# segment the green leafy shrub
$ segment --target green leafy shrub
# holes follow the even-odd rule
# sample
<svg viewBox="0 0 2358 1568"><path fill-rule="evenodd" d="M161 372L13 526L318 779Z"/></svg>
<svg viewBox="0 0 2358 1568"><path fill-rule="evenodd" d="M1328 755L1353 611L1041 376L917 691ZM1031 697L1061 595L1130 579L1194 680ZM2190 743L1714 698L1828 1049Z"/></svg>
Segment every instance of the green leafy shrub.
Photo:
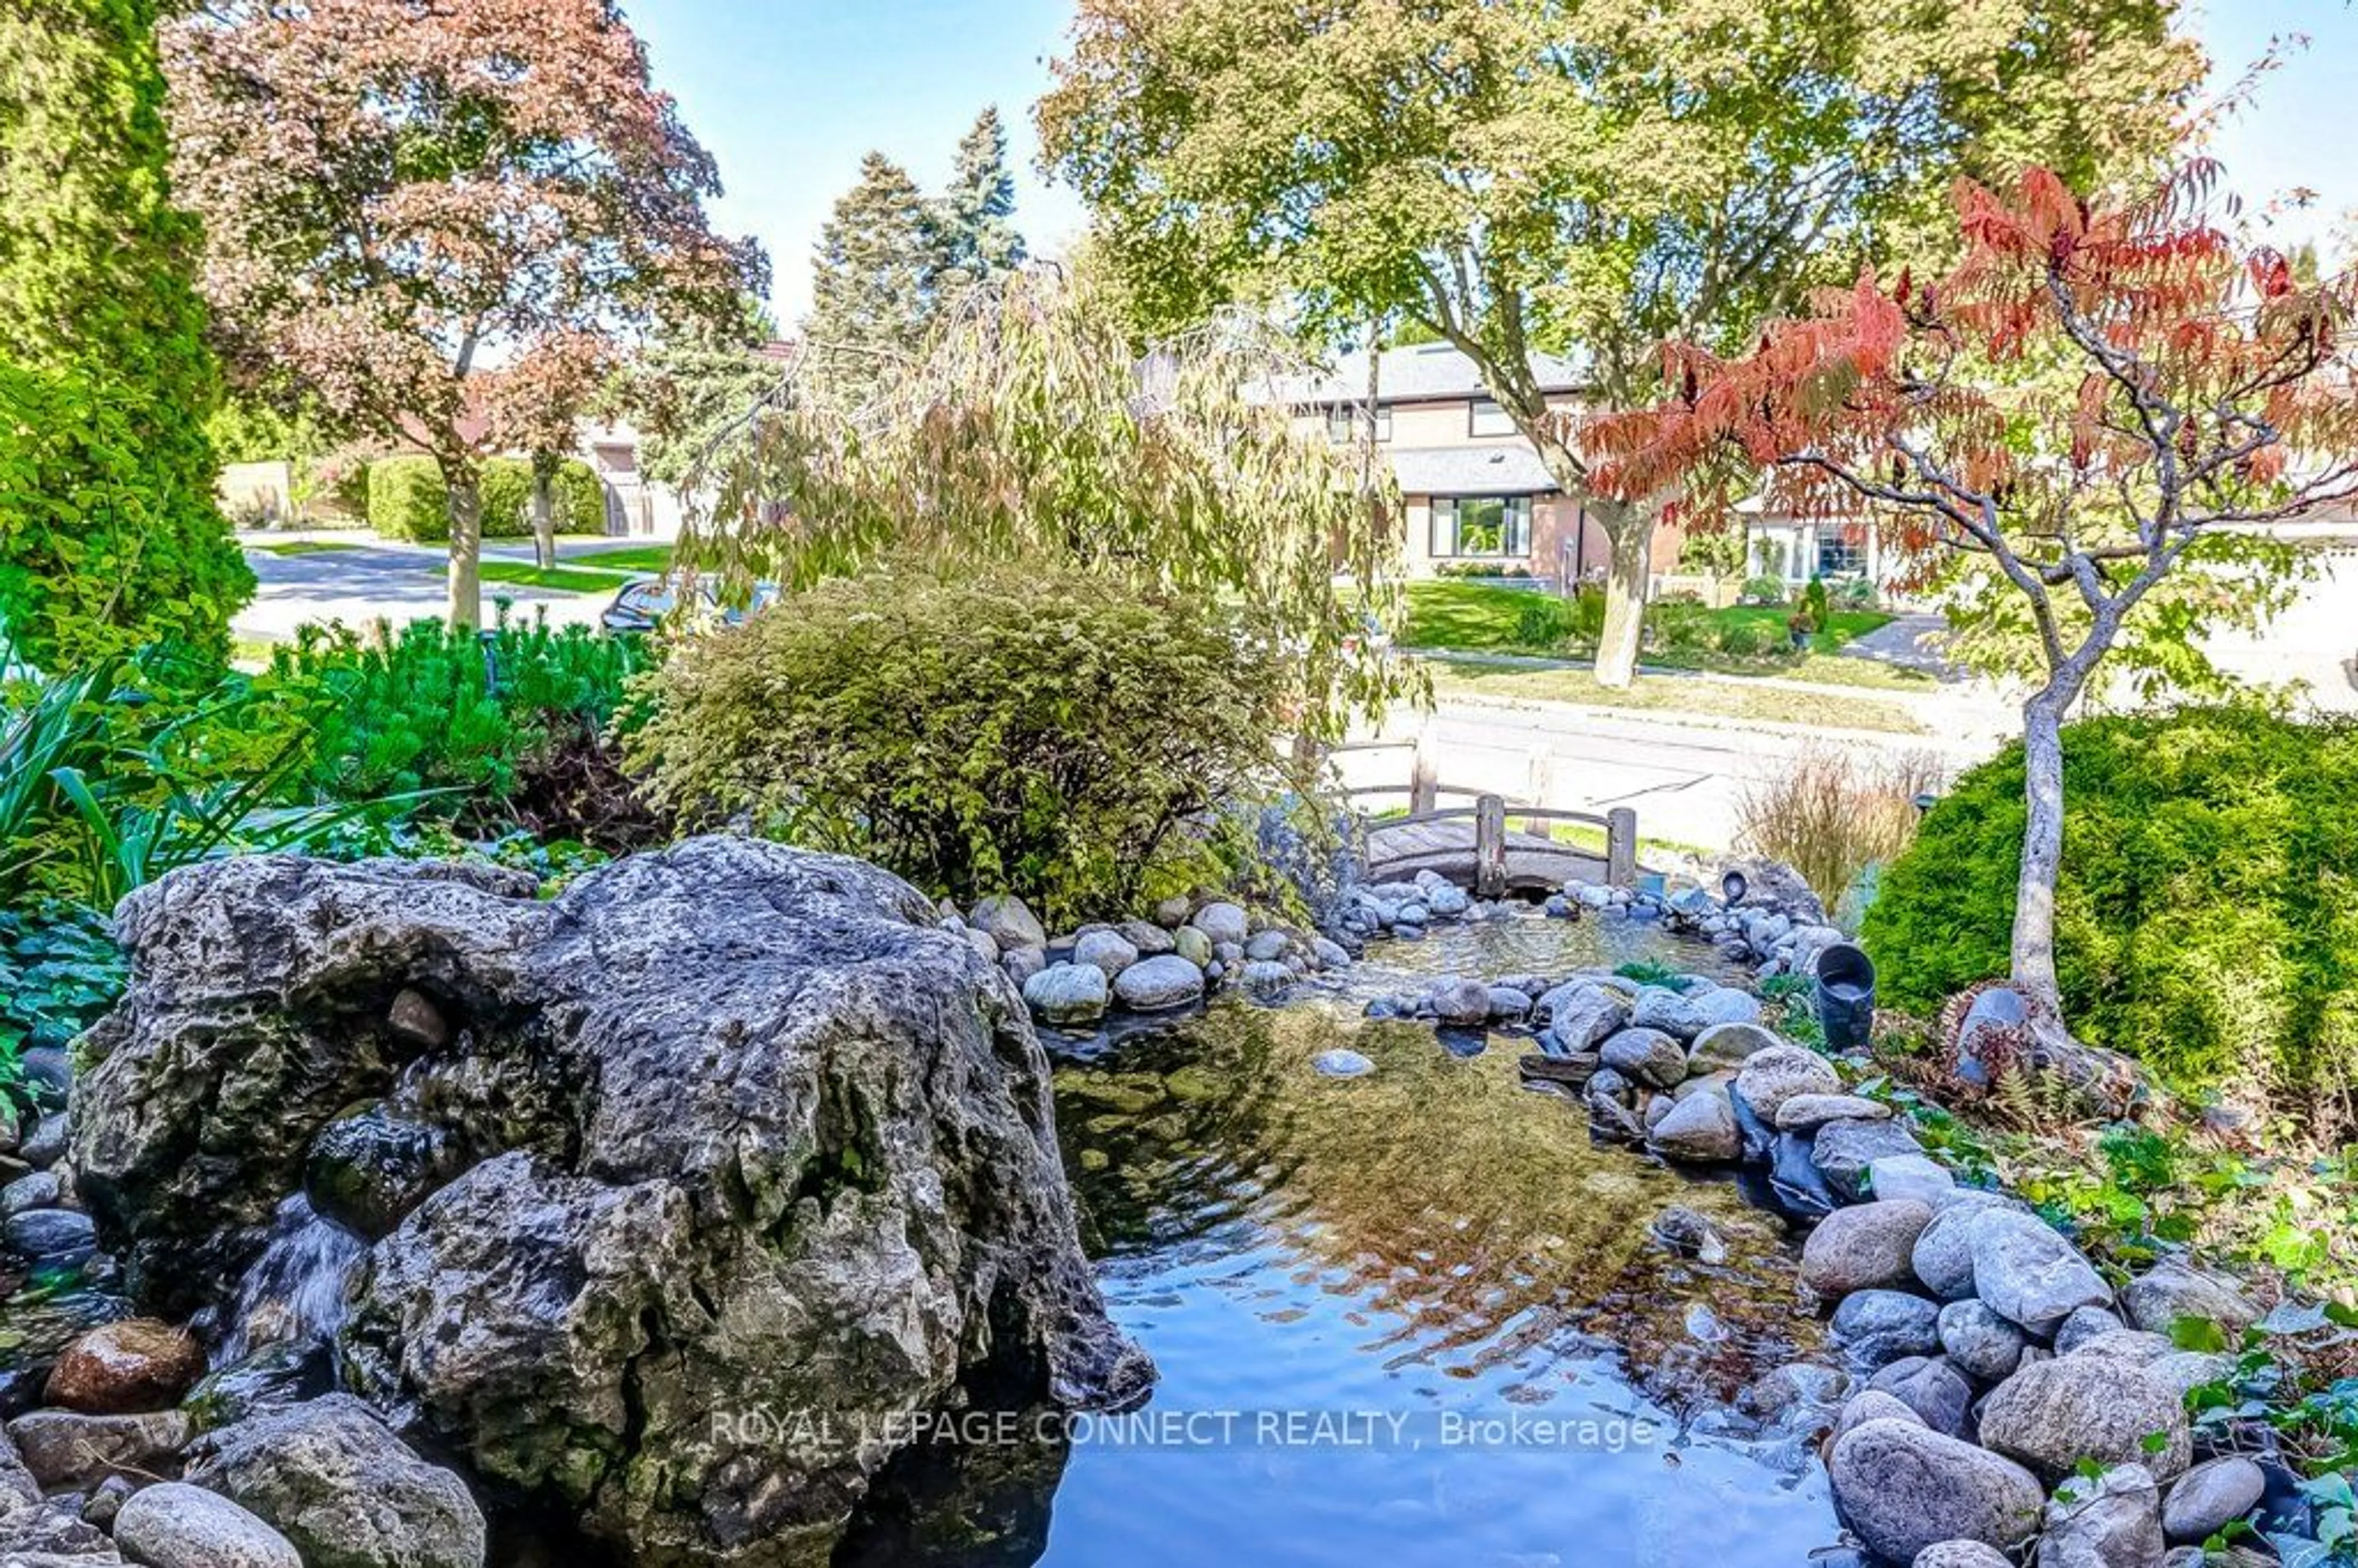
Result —
<svg viewBox="0 0 2358 1568"><path fill-rule="evenodd" d="M1192 819L1271 779L1295 697L1289 657L1268 640L1238 635L1226 610L1204 594L1146 595L1073 571L998 568L950 581L915 571L877 571L788 597L744 624L681 644L646 687L654 712L626 743L631 759L651 771L657 800L688 816L716 821L746 811L761 828L799 842L874 858L928 890L963 898L1011 889L1055 920L1126 910L1157 869L1187 851Z"/></svg>
<svg viewBox="0 0 2358 1568"><path fill-rule="evenodd" d="M27 1048L64 1046L113 1006L126 983L126 965L100 916L92 911L71 905L51 905L26 911L0 910L0 1085L16 1080L17 1057Z"/></svg>
<svg viewBox="0 0 2358 1568"><path fill-rule="evenodd" d="M540 620L520 625L504 619L483 634L419 620L395 633L382 622L369 638L343 627L305 627L296 643L275 650L269 675L283 702L298 707L317 730L308 785L330 799L354 799L416 790L450 790L449 807L476 815L495 811L518 788L519 772L564 739L601 734L622 704L625 684L648 656L634 641L602 638L581 627L552 629Z"/></svg>
<svg viewBox="0 0 2358 1568"><path fill-rule="evenodd" d="M155 643L174 643L215 671L227 657L227 620L251 593L254 580L214 504L209 465L168 460L157 451L154 408L139 392L110 379L71 372L44 373L0 360L0 621L23 656L40 667L63 669Z"/></svg>
<svg viewBox="0 0 2358 1568"><path fill-rule="evenodd" d="M2358 724L2295 721L2249 708L2083 720L2064 730L2066 827L2057 910L2057 964L2069 1021L2086 1039L2136 1055L2180 1089L2268 1097L2340 1125L2353 1119L2346 1096L2358 1054ZM1889 868L1864 928L1889 1003L1927 1013L1964 985L2006 972L2024 814L2020 745L1965 774L1925 818L1913 849Z"/></svg>
<svg viewBox="0 0 2358 1568"><path fill-rule="evenodd" d="M367 466L368 520L380 535L419 543L448 540L447 489L436 460L416 453L377 460ZM500 458L484 462L479 480L481 528L484 538L529 537L532 533L532 465L526 460ZM551 489L556 530L561 533L603 533L606 521L604 485L587 462L568 459L559 464Z"/></svg>

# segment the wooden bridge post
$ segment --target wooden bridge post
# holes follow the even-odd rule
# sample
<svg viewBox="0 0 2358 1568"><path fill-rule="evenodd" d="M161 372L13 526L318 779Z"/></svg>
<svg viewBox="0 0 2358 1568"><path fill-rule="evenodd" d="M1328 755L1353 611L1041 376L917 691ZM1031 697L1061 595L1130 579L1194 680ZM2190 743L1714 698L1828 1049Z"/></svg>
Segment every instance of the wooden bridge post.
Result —
<svg viewBox="0 0 2358 1568"><path fill-rule="evenodd" d="M1432 729L1429 723L1420 729L1415 743L1411 767L1409 811L1412 816L1426 813L1436 809L1438 795L1438 766Z"/></svg>
<svg viewBox="0 0 2358 1568"><path fill-rule="evenodd" d="M1506 805L1505 797L1488 793L1477 797L1476 811L1476 846L1473 890L1477 897L1487 900L1502 899L1508 891Z"/></svg>
<svg viewBox="0 0 2358 1568"><path fill-rule="evenodd" d="M1607 883L1612 886L1624 888L1634 887L1637 880L1637 822L1634 808L1616 806L1607 812L1606 859Z"/></svg>
<svg viewBox="0 0 2358 1568"><path fill-rule="evenodd" d="M1532 808L1542 811L1548 806L1552 794L1552 754L1545 745L1533 745L1528 752L1526 802ZM1544 817L1534 815L1525 820L1524 832L1535 837L1552 838L1552 827Z"/></svg>

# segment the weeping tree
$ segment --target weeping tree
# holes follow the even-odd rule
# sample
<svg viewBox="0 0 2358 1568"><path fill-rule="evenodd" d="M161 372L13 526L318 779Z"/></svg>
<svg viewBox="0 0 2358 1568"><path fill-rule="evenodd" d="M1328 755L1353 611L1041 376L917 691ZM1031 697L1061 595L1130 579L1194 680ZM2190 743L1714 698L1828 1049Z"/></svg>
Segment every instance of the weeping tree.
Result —
<svg viewBox="0 0 2358 1568"><path fill-rule="evenodd" d="M1963 182L1955 198L1964 259L1943 277L1883 284L1872 273L1822 297L1812 315L1770 326L1755 352L1726 360L1686 342L1664 351L1672 396L1656 407L1604 422L1591 433L1602 483L1628 495L1681 489L1699 513L1725 512L1765 478L1767 506L1796 514L1879 518L1927 579L1952 589L1969 629L2011 634L2029 654L2022 709L2027 807L2011 938L2011 975L2063 1043L2054 949L2056 884L2065 830L2062 722L2115 670L2142 676L2149 695L2211 685L2201 639L2222 623L2252 624L2281 602L2296 555L2274 526L2358 502L2358 369L2349 354L2358 276L2304 284L2273 250L2244 250L2206 218L2215 170L2195 163L2142 200L2089 203L2050 170L2034 169L2004 191Z"/></svg>
<svg viewBox="0 0 2358 1568"><path fill-rule="evenodd" d="M1036 563L1100 574L1152 593L1197 596L1228 604L1246 635L1283 649L1293 661L1303 734L1336 736L1355 710L1374 714L1407 678L1371 647L1367 626L1398 619L1390 567L1398 494L1323 440L1300 435L1273 388L1301 366L1265 327L1228 315L1140 353L1086 275L1037 265L971 287L911 358L882 361L874 391L856 406L806 393L798 379L827 349L817 342L746 416L715 435L694 470L682 556L741 594L757 579L796 589L889 559Z"/></svg>

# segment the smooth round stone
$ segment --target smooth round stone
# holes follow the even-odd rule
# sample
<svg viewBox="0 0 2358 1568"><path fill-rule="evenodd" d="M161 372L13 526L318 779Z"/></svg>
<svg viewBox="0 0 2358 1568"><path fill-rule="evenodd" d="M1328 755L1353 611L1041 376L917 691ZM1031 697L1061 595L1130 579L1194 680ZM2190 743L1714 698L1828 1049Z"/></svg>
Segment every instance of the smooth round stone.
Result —
<svg viewBox="0 0 2358 1568"><path fill-rule="evenodd" d="M1074 945L1072 960L1075 965L1095 967L1109 980L1140 959L1140 950L1116 930L1099 930L1083 935Z"/></svg>
<svg viewBox="0 0 2358 1568"><path fill-rule="evenodd" d="M1833 1444L1827 1468L1842 1515L1869 1551L1894 1563L1909 1563L1933 1543L1966 1540L1995 1547L2010 1547L2034 1534L2046 1496L2035 1476L2007 1459L1917 1423L1872 1419L1855 1427Z"/></svg>
<svg viewBox="0 0 2358 1568"><path fill-rule="evenodd" d="M2266 1488L2266 1475L2255 1462L2240 1454L2212 1459L2192 1467L2171 1487L2162 1508L2162 1523L2165 1535L2171 1543L2198 1544L2257 1508Z"/></svg>
<svg viewBox="0 0 2358 1568"><path fill-rule="evenodd" d="M49 1402L90 1414L132 1414L172 1408L206 1370L203 1352L189 1333L155 1318L137 1318L103 1325L79 1336L61 1351L48 1379L46 1392Z"/></svg>
<svg viewBox="0 0 2358 1568"><path fill-rule="evenodd" d="M1723 1162L1736 1160L1741 1149L1741 1138L1726 1090L1714 1087L1676 1099L1659 1119L1650 1121L1649 1141L1665 1158L1693 1163Z"/></svg>
<svg viewBox="0 0 2358 1568"><path fill-rule="evenodd" d="M1877 1368L1901 1358L1928 1357L1941 1349L1938 1329L1939 1305L1921 1297L1888 1289L1869 1289L1854 1292L1844 1299L1832 1317L1831 1335L1855 1362Z"/></svg>
<svg viewBox="0 0 2358 1568"><path fill-rule="evenodd" d="M1437 1020L1447 1026L1474 1027L1487 1022L1490 1011L1489 989L1479 981L1460 978L1450 978L1435 983L1424 1000Z"/></svg>
<svg viewBox="0 0 2358 1568"><path fill-rule="evenodd" d="M2172 1479L2186 1471L2190 1458L2190 1438L2182 1397L2178 1390L2133 1363L2082 1353L2025 1367L1991 1393L1981 1409L1980 1438L1986 1446L2056 1479L2073 1473L2084 1459L2104 1465L2144 1465L2157 1478ZM2148 1448L2147 1438L2161 1433L2160 1447Z"/></svg>
<svg viewBox="0 0 2358 1568"><path fill-rule="evenodd" d="M1887 1119L1893 1115L1889 1105L1851 1095L1803 1094L1788 1100L1776 1111L1775 1124L1780 1130L1809 1132L1835 1121L1871 1121Z"/></svg>
<svg viewBox="0 0 2358 1568"><path fill-rule="evenodd" d="M1375 1069L1372 1061L1357 1052L1336 1047L1320 1053L1313 1058L1313 1068L1323 1076L1336 1077L1357 1077L1370 1073Z"/></svg>
<svg viewBox="0 0 2358 1568"><path fill-rule="evenodd" d="M1211 938L1203 931L1192 925L1182 925L1171 935L1174 955L1200 968L1207 967L1214 961L1214 945Z"/></svg>
<svg viewBox="0 0 2358 1568"><path fill-rule="evenodd" d="M1709 1071L1723 1068L1739 1068L1757 1053L1784 1044L1778 1035L1747 1020L1714 1022L1702 1031L1695 1038L1690 1051L1690 1064L1694 1071Z"/></svg>
<svg viewBox="0 0 2358 1568"><path fill-rule="evenodd" d="M1658 1029L1635 1024L1606 1038L1600 1048L1604 1063L1639 1082L1663 1088L1674 1087L1688 1075L1687 1054L1676 1037Z"/></svg>
<svg viewBox="0 0 2358 1568"><path fill-rule="evenodd" d="M1134 1011L1162 1011L1186 1005L1202 998L1206 975L1195 965L1174 954L1143 959L1122 971L1114 980L1113 992L1123 1006Z"/></svg>
<svg viewBox="0 0 2358 1568"><path fill-rule="evenodd" d="M1910 1276L1911 1249L1933 1217L1926 1205L1910 1201L1875 1201L1835 1210L1818 1224L1804 1244L1800 1271L1801 1281L1822 1297L1841 1297L1858 1291L1904 1285Z"/></svg>
<svg viewBox="0 0 2358 1568"><path fill-rule="evenodd" d="M1271 928L1263 930L1251 935L1245 944L1245 953L1248 959L1255 961L1272 961L1283 958L1293 946L1293 938L1284 931Z"/></svg>
<svg viewBox="0 0 2358 1568"><path fill-rule="evenodd" d="M1915 1558L1909 1568L2014 1568L2011 1560L1996 1548L1978 1541L1959 1540L1934 1543L1924 1548Z"/></svg>
<svg viewBox="0 0 2358 1568"><path fill-rule="evenodd" d="M114 1536L121 1551L149 1568L303 1568L303 1560L293 1545L263 1519L227 1498L200 1487L174 1481L143 1487L122 1503L114 1521Z"/></svg>
<svg viewBox="0 0 2358 1568"><path fill-rule="evenodd" d="M1890 1156L1922 1153L1920 1146L1908 1128L1893 1120L1833 1121L1820 1128L1815 1135L1812 1160L1837 1193L1854 1200L1867 1193L1866 1173L1871 1163ZM1900 1195L1877 1192L1877 1197Z"/></svg>
<svg viewBox="0 0 2358 1568"><path fill-rule="evenodd" d="M87 1215L74 1211L52 1208L29 1210L8 1217L0 1231L9 1248L30 1258L62 1256L95 1247L94 1225Z"/></svg>
<svg viewBox="0 0 2358 1568"><path fill-rule="evenodd" d="M1740 1071L1736 1089L1761 1118L1771 1121L1786 1101L1802 1094L1833 1094L1841 1092L1841 1079L1832 1064L1819 1054L1798 1045L1781 1044L1757 1052L1746 1060Z"/></svg>
<svg viewBox="0 0 2358 1568"><path fill-rule="evenodd" d="M1942 1349L1964 1373L1985 1383L1998 1383L2017 1371L2027 1339L2020 1329L1975 1299L1949 1303L1939 1311L1938 1332Z"/></svg>
<svg viewBox="0 0 2358 1568"><path fill-rule="evenodd" d="M1973 1260L1974 1292L1995 1310L2039 1337L2048 1336L2079 1306L2108 1304L2112 1299L2111 1289L2066 1238L2037 1217L2005 1207L1985 1206L1972 1213L1964 1232Z"/></svg>
<svg viewBox="0 0 2358 1568"><path fill-rule="evenodd" d="M1939 1211L1956 1186L1954 1175L1925 1154L1905 1153L1877 1158L1868 1164L1864 1190L1882 1198L1914 1198Z"/></svg>
<svg viewBox="0 0 2358 1568"><path fill-rule="evenodd" d="M1252 995L1265 998L1277 996L1290 987L1295 979L1294 972L1283 963L1267 959L1257 959L1247 962L1237 982Z"/></svg>
<svg viewBox="0 0 2358 1568"><path fill-rule="evenodd" d="M2055 1333L2052 1347L2057 1355L2067 1355L2101 1336L2124 1331L2126 1326L2120 1317L2106 1308L2096 1306L2083 1306L2071 1313Z"/></svg>
<svg viewBox="0 0 2358 1568"><path fill-rule="evenodd" d="M1868 1387L1872 1390L1889 1393L1909 1406L1931 1429L1952 1436L1963 1437L1974 1392L1968 1379L1944 1358L1913 1355L1890 1363L1875 1375Z"/></svg>
<svg viewBox="0 0 2358 1568"><path fill-rule="evenodd" d="M1091 1023L1103 1016L1108 1005L1109 989L1105 972L1093 964L1069 963L1052 966L1032 975L1022 984L1022 997L1029 1010L1043 1022L1058 1027Z"/></svg>
<svg viewBox="0 0 2358 1568"><path fill-rule="evenodd" d="M1230 943L1241 946L1249 935L1248 916L1243 909L1234 903L1218 901L1207 903L1195 913L1191 924L1215 944Z"/></svg>

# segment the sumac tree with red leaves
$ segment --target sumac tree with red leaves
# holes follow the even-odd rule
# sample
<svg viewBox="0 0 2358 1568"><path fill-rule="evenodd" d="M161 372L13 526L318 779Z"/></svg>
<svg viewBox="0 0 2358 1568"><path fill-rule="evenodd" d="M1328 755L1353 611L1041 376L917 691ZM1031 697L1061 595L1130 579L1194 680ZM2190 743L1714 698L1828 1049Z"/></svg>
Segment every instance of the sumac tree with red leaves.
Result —
<svg viewBox="0 0 2358 1568"><path fill-rule="evenodd" d="M479 622L480 469L488 454L544 447L598 384L606 358L656 319L733 304L766 282L759 249L712 233L702 203L719 189L715 167L650 80L647 55L611 0L216 0L166 29L179 195L207 221L203 284L230 368L257 382L300 388L348 426L426 449L443 470L450 516L449 617L455 625ZM501 388L486 391L471 380L503 366Z"/></svg>
<svg viewBox="0 0 2358 1568"><path fill-rule="evenodd" d="M2049 171L2033 169L2006 194L1967 182L1956 193L1966 255L1946 278L1883 287L1871 273L1803 319L1771 326L1748 357L1725 361L1686 344L1665 348L1671 399L1651 409L1599 422L1588 437L1605 484L1630 498L1681 494L1691 512L1709 516L1758 487L1770 513L1877 517L1930 579L1945 575L2029 633L2033 687L2023 704L2028 813L2010 953L2015 984L2060 1019L2053 952L2055 886L2063 833L2061 722L2116 649L2131 650L2147 674L2182 685L2201 672L2201 632L2277 601L2294 553L2269 528L2358 497L2358 393L2348 351L2358 288L2347 276L2303 286L2281 254L2242 248L2204 217L2216 170L2195 163L2142 202L2090 206Z"/></svg>

